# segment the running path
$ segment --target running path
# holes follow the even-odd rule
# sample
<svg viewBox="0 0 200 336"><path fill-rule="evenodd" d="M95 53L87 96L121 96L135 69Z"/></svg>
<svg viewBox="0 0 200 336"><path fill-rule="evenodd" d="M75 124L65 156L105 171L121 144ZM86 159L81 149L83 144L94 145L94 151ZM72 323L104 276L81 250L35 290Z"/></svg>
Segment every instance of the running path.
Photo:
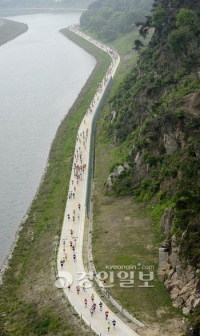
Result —
<svg viewBox="0 0 200 336"><path fill-rule="evenodd" d="M99 303L103 301L95 291L92 285L92 275L88 276L85 272L82 256L85 216L85 206L86 192L88 173L88 167L90 148L90 135L91 126L94 115L107 84L111 76L113 76L119 64L120 60L119 56L112 50L98 42L93 40L80 32L74 28L70 28L77 33L105 51L111 56L112 62L91 103L82 122L78 131L76 143L72 170L69 188L69 194L66 206L57 260L58 275L60 287L57 282L58 287L63 289L68 299L82 319L93 330L99 335L106 336L106 335L127 336L139 336L120 319L103 303L103 309L100 311ZM92 317L90 310L93 303L96 303L96 309ZM105 311L109 312L108 320L105 317ZM113 318L116 322L115 329L112 324ZM80 289L79 295L77 292L77 285ZM110 322L110 329L108 332L108 322ZM85 298L87 301L87 307L85 307ZM94 300L91 299L92 293L94 296Z"/></svg>

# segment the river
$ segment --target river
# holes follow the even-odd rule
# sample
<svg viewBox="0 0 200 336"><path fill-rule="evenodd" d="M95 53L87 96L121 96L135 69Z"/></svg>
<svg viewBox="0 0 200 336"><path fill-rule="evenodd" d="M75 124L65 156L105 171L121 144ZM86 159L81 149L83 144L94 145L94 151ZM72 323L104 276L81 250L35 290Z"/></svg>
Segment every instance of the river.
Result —
<svg viewBox="0 0 200 336"><path fill-rule="evenodd" d="M93 57L59 33L60 29L79 22L81 12L71 12L62 14L41 14L12 17L10 19L28 24L29 28L27 32L14 40L0 47L0 153L1 157L0 174L0 268L10 250L18 228L27 210L35 195L45 168L52 141L61 122L72 105L93 69L96 62Z"/></svg>

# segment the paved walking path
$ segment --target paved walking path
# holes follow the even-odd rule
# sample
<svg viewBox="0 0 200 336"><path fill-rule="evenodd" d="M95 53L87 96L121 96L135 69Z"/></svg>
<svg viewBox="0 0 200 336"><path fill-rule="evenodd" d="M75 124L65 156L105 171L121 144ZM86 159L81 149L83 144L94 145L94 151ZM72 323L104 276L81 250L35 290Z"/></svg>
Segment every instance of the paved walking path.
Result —
<svg viewBox="0 0 200 336"><path fill-rule="evenodd" d="M92 120L102 95L111 76L113 76L119 64L120 60L119 56L109 48L83 34L74 28L70 28L111 55L112 62L101 84L100 84L96 94L87 111L78 131L69 190L60 242L57 264L59 281L57 279L57 286L64 287L64 291L70 302L74 307L77 312L90 328L98 334L103 336L110 335L126 336L129 335L138 335L121 320L103 303L103 308L101 312L99 304L102 300L92 286L92 274L90 280L85 272L82 256L83 239L85 219L85 203L88 172L88 166L90 147L90 135ZM92 317L90 311L92 303L96 303L96 310ZM117 321L115 329L112 324L113 319ZM105 318L105 311L109 311L108 319ZM78 295L76 286L80 286L80 292ZM110 322L110 329L108 332L108 322ZM94 296L94 302L91 298L92 293ZM87 298L87 308L84 301Z"/></svg>

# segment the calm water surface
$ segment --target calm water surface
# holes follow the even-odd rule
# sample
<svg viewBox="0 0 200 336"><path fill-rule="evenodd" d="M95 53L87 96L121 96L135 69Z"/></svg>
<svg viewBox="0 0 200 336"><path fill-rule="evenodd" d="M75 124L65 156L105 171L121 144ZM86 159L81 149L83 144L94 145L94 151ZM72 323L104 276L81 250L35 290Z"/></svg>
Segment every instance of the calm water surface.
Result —
<svg viewBox="0 0 200 336"><path fill-rule="evenodd" d="M27 23L29 27L28 32L0 47L0 158L1 162L0 169L0 267L9 252L17 230L35 194L44 171L50 147L58 127L72 105L81 89L95 66L94 58L62 35L58 30L79 22L80 12L61 14L42 14L14 17L10 19L17 21Z"/></svg>

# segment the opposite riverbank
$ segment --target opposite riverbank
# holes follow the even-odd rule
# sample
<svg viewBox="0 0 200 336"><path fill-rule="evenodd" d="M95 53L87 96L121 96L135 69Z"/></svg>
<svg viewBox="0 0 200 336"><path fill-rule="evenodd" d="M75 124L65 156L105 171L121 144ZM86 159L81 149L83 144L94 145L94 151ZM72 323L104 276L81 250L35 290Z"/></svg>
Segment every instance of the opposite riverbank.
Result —
<svg viewBox="0 0 200 336"><path fill-rule="evenodd" d="M24 33L28 30L28 25L26 24L8 20L3 18L0 18L0 46L14 39L20 35Z"/></svg>
<svg viewBox="0 0 200 336"><path fill-rule="evenodd" d="M12 258L9 263L9 267L6 271L3 277L3 284L0 288L0 325L1 335L40 335L44 334L69 335L94 335L81 322L77 323L77 315L64 296L62 290L58 290L54 285L57 273L56 262L57 250L63 219L67 195L77 131L80 123L98 87L99 83L103 78L110 63L110 57L89 43L79 38L74 36L77 43L95 57L97 61L96 67L89 78L74 104L62 122L59 128L52 144L49 156L48 164L45 175L41 183L38 193L33 201L26 219L21 227L18 240L13 252ZM70 32L66 29L61 32L71 40L74 34Z"/></svg>

